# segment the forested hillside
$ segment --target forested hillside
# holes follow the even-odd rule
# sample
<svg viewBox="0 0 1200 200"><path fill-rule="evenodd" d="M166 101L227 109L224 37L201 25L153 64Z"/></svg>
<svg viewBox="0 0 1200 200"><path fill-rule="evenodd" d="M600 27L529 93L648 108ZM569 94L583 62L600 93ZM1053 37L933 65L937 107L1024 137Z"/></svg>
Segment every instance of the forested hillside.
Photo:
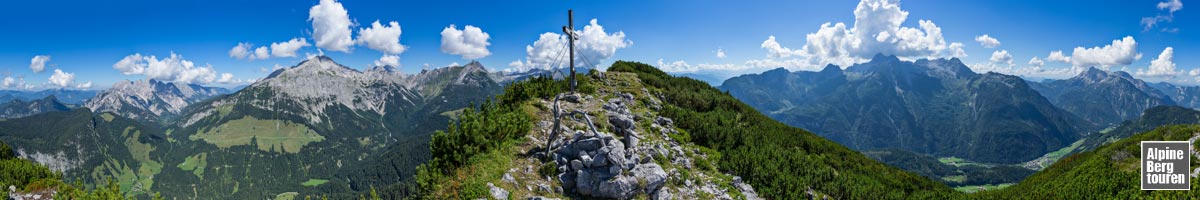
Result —
<svg viewBox="0 0 1200 200"><path fill-rule="evenodd" d="M1191 177L1191 190L1169 190L1147 191L1140 190L1140 180L1139 176L1141 152L1140 141L1192 141L1193 145L1200 132L1200 125L1175 125L1160 127L1150 131L1137 134L1091 151L1066 157L1044 170L1029 177L1017 184L1001 190L981 192L974 197L985 199L1192 199L1200 197L1200 178ZM1194 168L1200 166L1200 158L1193 157L1191 165ZM1195 155L1194 148L1190 155Z"/></svg>

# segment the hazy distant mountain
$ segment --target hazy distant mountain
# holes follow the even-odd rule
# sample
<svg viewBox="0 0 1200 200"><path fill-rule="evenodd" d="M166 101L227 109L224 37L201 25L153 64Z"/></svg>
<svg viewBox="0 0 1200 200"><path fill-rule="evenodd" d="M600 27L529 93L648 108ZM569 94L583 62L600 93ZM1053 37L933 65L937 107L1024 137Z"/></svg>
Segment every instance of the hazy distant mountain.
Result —
<svg viewBox="0 0 1200 200"><path fill-rule="evenodd" d="M941 156L954 156L982 162L1013 163L1032 159L1071 143L1092 127L1064 110L1055 107L1018 77L995 73L977 74L957 59L902 61L893 56L876 55L869 63L856 64L844 70L831 65L819 72L775 70L731 78L722 84L722 89L772 117L790 125L808 129L854 149L863 150L895 148Z"/></svg>
<svg viewBox="0 0 1200 200"><path fill-rule="evenodd" d="M1148 84L1170 98L1176 105L1187 107L1195 109L1200 107L1200 86L1182 86L1164 82Z"/></svg>
<svg viewBox="0 0 1200 200"><path fill-rule="evenodd" d="M99 92L92 90L81 90L59 89L46 89L48 90L34 91L0 90L0 102L6 102L17 99L28 101L36 100L51 96L55 96L58 101L67 104L82 104L87 100L95 96Z"/></svg>
<svg viewBox="0 0 1200 200"><path fill-rule="evenodd" d="M705 82L711 85L719 87L722 82L728 78L720 75L704 73L678 73L672 75L682 76L691 78Z"/></svg>
<svg viewBox="0 0 1200 200"><path fill-rule="evenodd" d="M134 119L155 121L162 117L173 117L182 113L183 109L192 103L198 102L219 95L229 93L225 88L207 87L191 84L164 82L152 79L147 80L121 81L114 84L112 88L102 91L93 98L87 101L84 105L97 113L108 112Z"/></svg>
<svg viewBox="0 0 1200 200"><path fill-rule="evenodd" d="M550 68L552 69L535 68L524 71L498 71L490 74L491 78L502 85L506 85L510 83L532 77L541 76L550 76L556 79L566 78L570 73L570 69L565 67L561 68ZM594 68L588 67L576 66L576 73L581 73L586 74Z"/></svg>
<svg viewBox="0 0 1200 200"><path fill-rule="evenodd" d="M1141 80L1133 78L1130 74L1122 71L1108 72L1094 68L1090 68L1075 77L1063 80L1049 80L1041 82L1034 82L1029 84L1057 106L1071 112L1087 121L1105 126L1118 124L1123 121L1138 117L1146 109L1160 105L1175 105L1174 101L1168 96Z"/></svg>
<svg viewBox="0 0 1200 200"><path fill-rule="evenodd" d="M55 96L48 96L44 98L32 101L26 101L18 99L2 103L0 103L0 118L17 118L46 112L57 111L67 111L71 109L67 106L59 102Z"/></svg>

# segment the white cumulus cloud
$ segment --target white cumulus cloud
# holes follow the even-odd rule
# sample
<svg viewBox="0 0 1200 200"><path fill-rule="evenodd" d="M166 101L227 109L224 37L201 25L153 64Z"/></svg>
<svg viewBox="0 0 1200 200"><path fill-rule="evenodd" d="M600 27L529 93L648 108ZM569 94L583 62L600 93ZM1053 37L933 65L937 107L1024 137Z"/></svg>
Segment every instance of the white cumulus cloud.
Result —
<svg viewBox="0 0 1200 200"><path fill-rule="evenodd" d="M269 46L262 46L255 48L253 44L247 43L239 43L229 51L229 56L238 59L262 60L274 57L276 58L287 57L296 57L298 50L304 47L313 46L304 38L294 38L288 41L271 43Z"/></svg>
<svg viewBox="0 0 1200 200"><path fill-rule="evenodd" d="M716 52L716 57L719 58L726 58L726 54L724 50L719 48Z"/></svg>
<svg viewBox="0 0 1200 200"><path fill-rule="evenodd" d="M769 37L761 46L768 51L768 56L772 58L785 58L791 56L799 56L801 60L787 61L804 65L808 68L819 68L829 63L845 66L864 61L878 53L909 58L956 57L966 57L961 43L947 43L943 37L941 28L931 21L918 19L918 27L905 27L901 26L907 19L909 13L901 9L898 0L864 0L859 2L854 12L855 20L852 27L842 23L824 23L816 32L807 34L805 38L807 43L801 49L795 50L777 45L773 37Z"/></svg>
<svg viewBox="0 0 1200 200"><path fill-rule="evenodd" d="M804 53L799 50L793 50L789 48L784 47L779 43L776 40L775 36L771 35L773 36L769 36L767 40L760 44L760 47L768 51L768 57L775 58L785 58L790 57L794 55L799 55Z"/></svg>
<svg viewBox="0 0 1200 200"><path fill-rule="evenodd" d="M607 33L601 25L599 25L597 19L592 19L589 24L581 31L576 31L579 36L576 49L579 53L578 55L583 57L593 64L602 60L605 60L613 56L618 49L622 49L631 46L633 42L625 39L625 34L622 30L611 34Z"/></svg>
<svg viewBox="0 0 1200 200"><path fill-rule="evenodd" d="M1004 50L999 50L993 52L990 58L990 61L994 63L1006 63L1010 65L1013 65L1012 60L1013 60L1012 56L1008 51Z"/></svg>
<svg viewBox="0 0 1200 200"><path fill-rule="evenodd" d="M296 57L296 53L299 49L304 47L311 46L306 39L302 38L294 38L286 42L272 43L270 46L271 51L271 55L275 57Z"/></svg>
<svg viewBox="0 0 1200 200"><path fill-rule="evenodd" d="M1181 0L1171 0L1164 2L1160 2L1157 4L1157 8L1161 10L1167 10L1172 13L1182 9L1183 5L1182 6Z"/></svg>
<svg viewBox="0 0 1200 200"><path fill-rule="evenodd" d="M341 3L334 0L321 0L319 4L312 7L309 11L309 16L308 20L311 21L313 28L312 34L317 47L328 50L346 52L350 52L354 41L352 38L351 30L352 22L349 18L348 11L343 7Z"/></svg>
<svg viewBox="0 0 1200 200"><path fill-rule="evenodd" d="M376 20L371 27L360 29L359 32L357 43L366 45L368 48L389 54L402 54L406 49L405 45L400 44L400 37L402 33L400 25L396 21L392 21L386 26Z"/></svg>
<svg viewBox="0 0 1200 200"><path fill-rule="evenodd" d="M215 82L220 83L233 83L237 81L238 80L233 79L233 75L230 73L221 73L220 78Z"/></svg>
<svg viewBox="0 0 1200 200"><path fill-rule="evenodd" d="M75 85L75 88L80 89L88 89L92 87L93 85L92 81L87 81L89 82L82 83Z"/></svg>
<svg viewBox="0 0 1200 200"><path fill-rule="evenodd" d="M0 85L4 88L11 89L20 89L29 90L34 88L34 84L29 84L25 81L24 77L19 77L5 76L5 77Z"/></svg>
<svg viewBox="0 0 1200 200"><path fill-rule="evenodd" d="M657 62L657 67L662 70L668 72L694 72L699 70L691 67L688 63L684 62L686 61L679 60L672 62L666 63L661 57Z"/></svg>
<svg viewBox="0 0 1200 200"><path fill-rule="evenodd" d="M374 61L374 65L377 66L387 66L398 67L400 66L399 61L399 56L395 55L391 55L385 54L378 59L379 60Z"/></svg>
<svg viewBox="0 0 1200 200"><path fill-rule="evenodd" d="M476 59L485 57L491 55L490 51L486 47L490 45L490 35L477 27L469 25L464 26L462 30L457 29L452 23L450 26L445 28L441 33L441 51L448 54L459 55L464 59Z"/></svg>
<svg viewBox="0 0 1200 200"><path fill-rule="evenodd" d="M217 77L217 72L210 66L199 66L177 54L171 52L171 55L160 60L156 56L150 55L144 56L140 54L135 54L127 56L113 65L113 68L121 72L125 75L142 75L148 78L164 81L205 84L215 81Z"/></svg>
<svg viewBox="0 0 1200 200"><path fill-rule="evenodd" d="M1034 67L1040 67L1044 66L1045 62L1041 59L1036 56L1034 56L1029 60L1027 64Z"/></svg>
<svg viewBox="0 0 1200 200"><path fill-rule="evenodd" d="M125 57L113 65L113 68L119 71L125 75L134 75L143 74L145 70L147 64L145 62L143 57L140 53L136 53Z"/></svg>
<svg viewBox="0 0 1200 200"><path fill-rule="evenodd" d="M1135 74L1139 76L1156 77L1169 77L1184 73L1180 71L1176 71L1176 65L1173 61L1173 47L1166 47L1160 54L1157 58L1151 61L1151 64L1148 68L1148 70L1138 69Z"/></svg>
<svg viewBox="0 0 1200 200"><path fill-rule="evenodd" d="M48 78L50 84L55 85L61 87L67 87L74 82L75 76L73 73L66 73L59 69L55 69L53 74Z"/></svg>
<svg viewBox="0 0 1200 200"><path fill-rule="evenodd" d="M1061 50L1057 51L1052 51L1046 58L1047 61L1068 63L1072 62L1069 56L1065 56L1063 52Z"/></svg>
<svg viewBox="0 0 1200 200"><path fill-rule="evenodd" d="M984 47L989 48L994 48L1000 46L1001 43L997 39L990 36L986 34L978 36L974 40L978 42Z"/></svg>
<svg viewBox="0 0 1200 200"><path fill-rule="evenodd" d="M575 62L577 66L590 64L597 65L602 61L612 57L617 50L632 46L634 42L627 40L623 30L612 33L605 32L604 28L598 24L598 19L592 19L589 24L581 31L575 30L579 37L576 43L576 57ZM538 40L532 45L526 46L527 56L525 61L514 61L509 64L511 68L504 71L526 71L535 68L565 67L569 59L566 53L568 40L565 35L551 32L547 32L540 35Z"/></svg>
<svg viewBox="0 0 1200 200"><path fill-rule="evenodd" d="M253 48L253 45L248 43L238 43L238 44L229 50L228 55L232 58L240 59L244 59L248 57L250 54L251 48Z"/></svg>
<svg viewBox="0 0 1200 200"><path fill-rule="evenodd" d="M1106 45L1102 47L1093 47L1089 48L1079 47L1074 48L1071 58L1073 65L1082 67L1099 66L1105 68L1115 66L1128 65L1141 58L1142 54L1135 51L1138 45L1132 36L1127 36L1121 39L1113 40L1111 44Z"/></svg>
<svg viewBox="0 0 1200 200"><path fill-rule="evenodd" d="M32 58L29 67L33 72L38 73L44 71L46 63L50 60L51 57L47 55L37 55Z"/></svg>
<svg viewBox="0 0 1200 200"><path fill-rule="evenodd" d="M13 86L17 83L15 79L13 77L9 76L5 76L2 82L1 84L0 82L0 87L7 88L9 88Z"/></svg>
<svg viewBox="0 0 1200 200"><path fill-rule="evenodd" d="M270 56L269 49L267 46L263 46L255 49L253 54L249 57L251 60L258 59L268 59Z"/></svg>

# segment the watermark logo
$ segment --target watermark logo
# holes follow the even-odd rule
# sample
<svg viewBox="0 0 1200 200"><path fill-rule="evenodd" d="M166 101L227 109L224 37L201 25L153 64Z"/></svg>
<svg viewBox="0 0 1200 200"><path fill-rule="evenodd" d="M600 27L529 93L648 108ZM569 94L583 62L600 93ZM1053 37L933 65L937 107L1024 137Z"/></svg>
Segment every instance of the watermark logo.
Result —
<svg viewBox="0 0 1200 200"><path fill-rule="evenodd" d="M1187 141L1141 141L1141 190L1190 190L1190 179L1189 174L1190 168L1191 149L1192 145Z"/></svg>

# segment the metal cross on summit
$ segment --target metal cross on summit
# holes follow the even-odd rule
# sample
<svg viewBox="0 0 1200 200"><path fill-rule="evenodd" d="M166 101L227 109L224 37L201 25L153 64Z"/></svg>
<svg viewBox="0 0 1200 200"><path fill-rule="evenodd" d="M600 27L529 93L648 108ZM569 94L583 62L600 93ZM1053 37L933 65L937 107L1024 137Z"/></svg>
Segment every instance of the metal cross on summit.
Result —
<svg viewBox="0 0 1200 200"><path fill-rule="evenodd" d="M569 48L569 53L570 79L569 84L571 93L575 93L576 82L575 77L575 56L574 52L575 50L574 46L574 41L578 39L578 34L574 31L573 20L573 10L568 10L568 25L562 28L564 32L568 38Z"/></svg>

